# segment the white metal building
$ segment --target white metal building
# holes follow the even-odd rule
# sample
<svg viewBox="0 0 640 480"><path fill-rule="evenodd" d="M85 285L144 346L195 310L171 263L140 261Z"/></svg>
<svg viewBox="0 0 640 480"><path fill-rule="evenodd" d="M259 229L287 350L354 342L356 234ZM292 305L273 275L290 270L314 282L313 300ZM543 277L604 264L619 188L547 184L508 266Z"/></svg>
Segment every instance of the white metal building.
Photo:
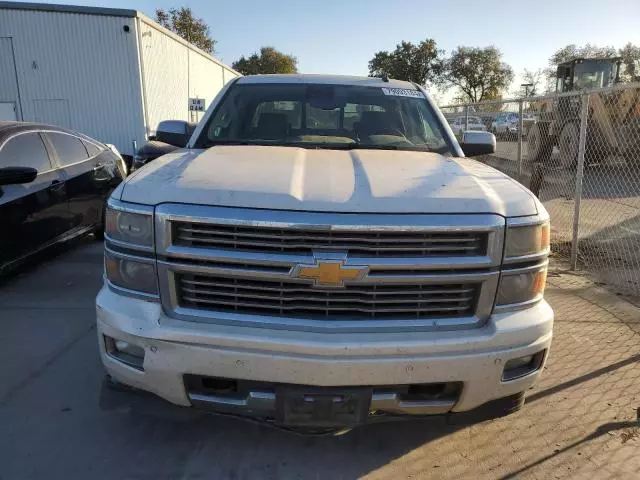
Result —
<svg viewBox="0 0 640 480"><path fill-rule="evenodd" d="M117 9L9 2L0 1L0 118L49 123L77 130L106 143L112 143L124 154L132 155L133 141L141 145L162 119L196 120L188 108L189 98L204 98L206 107L226 82L239 74L205 52L193 46L137 11Z"/></svg>

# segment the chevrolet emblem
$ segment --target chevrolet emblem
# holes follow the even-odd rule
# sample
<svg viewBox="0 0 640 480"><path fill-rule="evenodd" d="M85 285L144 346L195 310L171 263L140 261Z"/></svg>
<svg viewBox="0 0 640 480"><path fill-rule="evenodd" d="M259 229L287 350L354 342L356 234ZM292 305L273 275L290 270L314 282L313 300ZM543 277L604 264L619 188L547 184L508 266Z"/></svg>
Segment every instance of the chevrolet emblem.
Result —
<svg viewBox="0 0 640 480"><path fill-rule="evenodd" d="M342 261L334 261L318 260L315 265L297 265L292 271L291 275L298 278L313 279L315 286L344 287L344 280L353 280L362 279L369 269L365 266L353 266L345 267Z"/></svg>

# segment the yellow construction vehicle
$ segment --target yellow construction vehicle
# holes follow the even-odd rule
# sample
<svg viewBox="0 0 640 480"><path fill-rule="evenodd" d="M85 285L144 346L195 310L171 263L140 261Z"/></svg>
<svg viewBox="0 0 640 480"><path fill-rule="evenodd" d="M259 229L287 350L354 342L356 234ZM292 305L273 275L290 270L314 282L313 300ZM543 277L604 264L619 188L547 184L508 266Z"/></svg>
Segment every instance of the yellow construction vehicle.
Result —
<svg viewBox="0 0 640 480"><path fill-rule="evenodd" d="M585 152L586 163L595 163L611 156L621 157L629 164L640 163L640 87L635 88L603 90L589 93L589 104ZM530 129L527 137L528 157L533 162L549 162L553 149L556 145L559 150L559 160L562 166L569 167L575 165L578 156L580 116L582 95L558 95L549 99L532 103L532 108L536 111L537 121ZM557 69L556 84L556 93L560 94L574 91L599 89L613 86L620 81L621 58L577 58L559 65Z"/></svg>

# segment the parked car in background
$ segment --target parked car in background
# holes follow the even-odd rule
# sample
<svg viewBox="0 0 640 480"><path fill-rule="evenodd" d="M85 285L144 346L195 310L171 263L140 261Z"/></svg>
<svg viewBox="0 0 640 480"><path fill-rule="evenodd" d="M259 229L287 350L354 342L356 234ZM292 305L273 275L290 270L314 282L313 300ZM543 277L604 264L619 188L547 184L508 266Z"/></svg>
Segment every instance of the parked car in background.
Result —
<svg viewBox="0 0 640 480"><path fill-rule="evenodd" d="M505 112L499 114L491 124L491 132L498 137L516 137L518 131L519 117L517 113L513 112Z"/></svg>
<svg viewBox="0 0 640 480"><path fill-rule="evenodd" d="M152 136L148 142L138 149L133 159L132 170L137 170L149 162L163 155L184 147L197 126L196 122L188 122L180 120L167 120L159 123L154 136Z"/></svg>
<svg viewBox="0 0 640 480"><path fill-rule="evenodd" d="M497 137L511 139L517 138L519 127L519 114L514 112L505 112L498 115L491 125L491 131ZM523 113L523 136L525 137L533 124L536 122L536 117L531 113Z"/></svg>
<svg viewBox="0 0 640 480"><path fill-rule="evenodd" d="M453 131L456 135L460 134L466 130L471 131L487 131L486 127L480 118L476 116L468 116L468 124L465 116L457 116L450 125Z"/></svg>
<svg viewBox="0 0 640 480"><path fill-rule="evenodd" d="M0 122L0 273L18 264L23 259L49 246L93 231L100 238L104 230L105 200L126 175L126 168L121 156L113 149L80 133L48 125L18 122Z"/></svg>

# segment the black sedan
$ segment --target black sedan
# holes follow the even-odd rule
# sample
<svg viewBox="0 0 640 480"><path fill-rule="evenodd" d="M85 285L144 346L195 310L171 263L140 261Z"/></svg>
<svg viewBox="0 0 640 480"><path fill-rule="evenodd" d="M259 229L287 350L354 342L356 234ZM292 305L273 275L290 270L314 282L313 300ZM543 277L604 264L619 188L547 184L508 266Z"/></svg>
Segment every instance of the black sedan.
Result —
<svg viewBox="0 0 640 480"><path fill-rule="evenodd" d="M80 133L53 126L19 122L0 122L0 273L5 272L25 258L50 246L92 232L101 239L104 227L104 208L106 200L112 191L126 175L126 166L117 151Z"/></svg>

